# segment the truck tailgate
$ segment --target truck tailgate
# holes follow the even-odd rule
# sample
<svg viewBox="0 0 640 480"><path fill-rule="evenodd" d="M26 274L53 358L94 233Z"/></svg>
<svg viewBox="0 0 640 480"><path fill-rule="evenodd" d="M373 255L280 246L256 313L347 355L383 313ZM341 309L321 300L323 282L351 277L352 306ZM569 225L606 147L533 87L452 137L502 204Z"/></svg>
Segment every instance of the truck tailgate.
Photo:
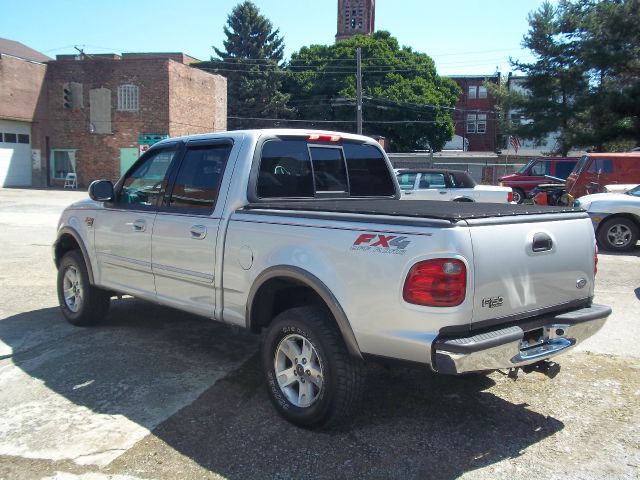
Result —
<svg viewBox="0 0 640 480"><path fill-rule="evenodd" d="M474 274L473 323L504 318L518 318L535 315L554 307L559 307L593 297L595 239L591 222L585 214L568 214L560 221L547 221L539 216L532 216L517 222L496 222L468 221L474 254Z"/></svg>

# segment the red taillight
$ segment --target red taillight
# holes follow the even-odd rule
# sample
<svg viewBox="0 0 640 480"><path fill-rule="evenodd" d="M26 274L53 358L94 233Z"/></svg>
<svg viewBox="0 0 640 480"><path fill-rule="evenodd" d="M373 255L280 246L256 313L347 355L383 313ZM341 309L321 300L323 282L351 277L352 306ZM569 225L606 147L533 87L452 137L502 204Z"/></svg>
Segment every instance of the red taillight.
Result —
<svg viewBox="0 0 640 480"><path fill-rule="evenodd" d="M508 194L508 203L514 202L513 201L513 191L509 191Z"/></svg>
<svg viewBox="0 0 640 480"><path fill-rule="evenodd" d="M594 254L594 275L598 274L597 273L598 255L598 248L596 244Z"/></svg>
<svg viewBox="0 0 640 480"><path fill-rule="evenodd" d="M443 259L425 260L414 265L408 273L403 290L403 297L406 302L419 305L438 307L450 307L459 305L463 302L466 294L466 267L462 261L455 259Z"/></svg>
<svg viewBox="0 0 640 480"><path fill-rule="evenodd" d="M333 142L337 142L341 140L341 136L337 135L331 135L315 134L311 134L307 137L309 141L316 141Z"/></svg>

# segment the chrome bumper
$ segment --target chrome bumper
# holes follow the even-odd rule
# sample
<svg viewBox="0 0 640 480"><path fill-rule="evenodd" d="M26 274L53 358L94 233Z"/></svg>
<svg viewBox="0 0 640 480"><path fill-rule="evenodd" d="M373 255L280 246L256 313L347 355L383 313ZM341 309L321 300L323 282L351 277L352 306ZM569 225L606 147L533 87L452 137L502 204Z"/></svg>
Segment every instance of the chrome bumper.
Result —
<svg viewBox="0 0 640 480"><path fill-rule="evenodd" d="M591 305L593 306L550 317L541 327L525 331L517 325L477 334L469 337L441 338L434 342L434 360L432 364L434 371L445 374L458 374L469 372L504 369L529 365L555 356L566 351L596 333L602 326L611 313L611 308L603 305Z"/></svg>

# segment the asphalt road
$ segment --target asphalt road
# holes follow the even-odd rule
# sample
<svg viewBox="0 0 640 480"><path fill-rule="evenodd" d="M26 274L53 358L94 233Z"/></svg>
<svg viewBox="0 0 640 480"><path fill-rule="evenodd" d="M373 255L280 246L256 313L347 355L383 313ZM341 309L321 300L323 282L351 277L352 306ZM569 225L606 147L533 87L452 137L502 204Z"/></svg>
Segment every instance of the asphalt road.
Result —
<svg viewBox="0 0 640 480"><path fill-rule="evenodd" d="M126 298L115 303L106 322L95 328L70 327L58 312L51 249L60 210L69 203L86 195L80 192L0 189L0 233L4 252L0 264L0 479L41 478L65 479L286 478L463 478L467 479L520 478L638 478L640 470L640 349L637 340L640 336L640 247L628 255L600 254L596 301L613 306L614 314L600 333L560 360L563 370L553 381L536 374L522 376L515 382L500 374L455 378L436 376L421 368L370 366L365 404L348 431L321 434L298 429L281 420L270 406L258 369L257 338L200 318Z"/></svg>

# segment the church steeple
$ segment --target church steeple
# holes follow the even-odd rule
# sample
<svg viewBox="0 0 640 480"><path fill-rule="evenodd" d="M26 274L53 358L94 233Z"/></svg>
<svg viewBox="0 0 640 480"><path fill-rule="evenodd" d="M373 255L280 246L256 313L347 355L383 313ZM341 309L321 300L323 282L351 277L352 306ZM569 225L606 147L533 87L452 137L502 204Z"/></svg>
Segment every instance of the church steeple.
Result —
<svg viewBox="0 0 640 480"><path fill-rule="evenodd" d="M338 0L338 12L336 41L346 39L357 34L369 34L374 31L375 17L375 0Z"/></svg>

